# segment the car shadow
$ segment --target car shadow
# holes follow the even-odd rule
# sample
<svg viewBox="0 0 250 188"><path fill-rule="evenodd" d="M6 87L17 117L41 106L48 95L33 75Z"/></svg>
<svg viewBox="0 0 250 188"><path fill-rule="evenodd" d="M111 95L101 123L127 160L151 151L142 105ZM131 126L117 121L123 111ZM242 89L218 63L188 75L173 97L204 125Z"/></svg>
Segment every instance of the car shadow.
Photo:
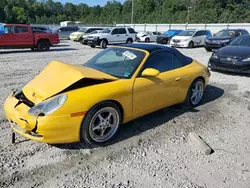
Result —
<svg viewBox="0 0 250 188"><path fill-rule="evenodd" d="M219 70L209 69L213 72L222 73L223 74L233 76L239 76L250 77L250 72L249 74L245 73L236 73L230 72Z"/></svg>
<svg viewBox="0 0 250 188"><path fill-rule="evenodd" d="M185 113L190 112L194 113L199 112L199 110L195 108L188 108L186 107L182 104L177 104L179 105L172 106L158 111L142 117L127 123L121 126L120 129L116 135L115 138L103 145L104 146L112 145L135 136L159 126ZM224 94L224 90L215 86L209 85L208 85L204 94L204 97L200 106L209 103L218 99ZM75 150L80 149L84 149L95 148L91 146L89 146L83 142L76 142L78 143L64 144L60 144L52 145L61 149L71 149Z"/></svg>
<svg viewBox="0 0 250 188"><path fill-rule="evenodd" d="M55 46L57 47L53 47L48 51L41 51L35 50L33 51L29 49L24 50L20 49L9 51L0 51L0 54L9 54L24 53L37 53L35 52L43 53L47 52L48 53L54 51L52 52L59 51L57 52L66 51L78 50L74 48L61 48L61 46L59 47Z"/></svg>

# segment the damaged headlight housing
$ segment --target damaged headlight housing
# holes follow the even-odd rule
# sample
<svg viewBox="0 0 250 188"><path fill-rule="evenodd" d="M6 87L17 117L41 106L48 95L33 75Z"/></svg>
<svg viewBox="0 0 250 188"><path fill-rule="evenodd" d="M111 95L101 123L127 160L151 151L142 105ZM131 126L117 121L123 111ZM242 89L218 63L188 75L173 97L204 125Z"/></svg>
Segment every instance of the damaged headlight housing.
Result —
<svg viewBox="0 0 250 188"><path fill-rule="evenodd" d="M60 108L66 101L67 99L67 95L65 94L60 94L60 95L53 97L53 98L46 101L40 103L36 105L30 109L29 109L28 113L35 116L41 116L48 115L54 112Z"/></svg>

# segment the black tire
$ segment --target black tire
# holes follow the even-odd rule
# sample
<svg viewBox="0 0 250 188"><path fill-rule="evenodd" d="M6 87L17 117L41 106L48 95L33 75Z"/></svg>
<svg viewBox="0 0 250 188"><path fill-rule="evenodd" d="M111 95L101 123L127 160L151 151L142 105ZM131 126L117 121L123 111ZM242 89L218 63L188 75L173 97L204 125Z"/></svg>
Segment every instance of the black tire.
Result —
<svg viewBox="0 0 250 188"><path fill-rule="evenodd" d="M93 45L90 45L91 48L95 48L97 46Z"/></svg>
<svg viewBox="0 0 250 188"><path fill-rule="evenodd" d="M107 48L108 43L107 40L102 40L100 43L100 47L103 49Z"/></svg>
<svg viewBox="0 0 250 188"><path fill-rule="evenodd" d="M210 48L205 47L205 50L208 52L212 52L212 49Z"/></svg>
<svg viewBox="0 0 250 188"><path fill-rule="evenodd" d="M133 42L134 41L130 38L128 39L127 39L126 43L128 44L132 44Z"/></svg>
<svg viewBox="0 0 250 188"><path fill-rule="evenodd" d="M188 48L194 48L194 42L192 41L190 41L188 45Z"/></svg>
<svg viewBox="0 0 250 188"><path fill-rule="evenodd" d="M35 48L31 48L32 51L35 51Z"/></svg>
<svg viewBox="0 0 250 188"><path fill-rule="evenodd" d="M150 41L149 37L148 39L147 37L145 40L146 43L149 43Z"/></svg>
<svg viewBox="0 0 250 188"><path fill-rule="evenodd" d="M199 105L202 100L205 87L205 85L204 81L200 78L199 78L195 80L194 80L191 85L187 93L186 99L185 100L185 104L189 107L195 107ZM203 84L202 85L202 93L200 99L197 103L194 103L192 100L193 91L192 91L194 87L197 83Z"/></svg>
<svg viewBox="0 0 250 188"><path fill-rule="evenodd" d="M83 120L80 131L80 138L84 141L89 145L93 146L102 145L107 142L111 140L115 135L119 129L120 125L122 121L122 116L120 108L113 102L107 101L103 102L102 102L96 105L89 110ZM97 114L102 110L107 108L111 109L117 112L117 117L119 118L117 121L118 125L117 127L107 140L103 141L98 141L93 139L98 139L92 136L93 132L91 124L95 122L97 117Z"/></svg>
<svg viewBox="0 0 250 188"><path fill-rule="evenodd" d="M37 47L39 51L48 51L50 49L50 45L49 41L45 40L41 40L40 42L39 40Z"/></svg>

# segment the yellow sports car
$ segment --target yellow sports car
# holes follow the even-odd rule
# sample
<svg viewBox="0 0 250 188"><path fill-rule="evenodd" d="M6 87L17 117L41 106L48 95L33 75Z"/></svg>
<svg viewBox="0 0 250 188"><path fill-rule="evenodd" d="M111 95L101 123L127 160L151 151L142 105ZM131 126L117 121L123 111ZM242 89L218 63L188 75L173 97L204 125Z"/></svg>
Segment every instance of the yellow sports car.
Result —
<svg viewBox="0 0 250 188"><path fill-rule="evenodd" d="M141 44L126 44L124 45L111 47L102 51L83 65L72 65L59 62L53 61L37 76L22 88L15 91L9 95L5 102L4 107L6 116L10 123L13 130L27 138L41 142L50 143L68 143L83 140L90 144L101 144L111 139L117 132L120 125L134 119L144 115L175 104L184 102L188 105L194 107L200 103L203 95L204 89L209 82L210 72L205 66L190 58L185 56L175 49L159 45Z"/></svg>

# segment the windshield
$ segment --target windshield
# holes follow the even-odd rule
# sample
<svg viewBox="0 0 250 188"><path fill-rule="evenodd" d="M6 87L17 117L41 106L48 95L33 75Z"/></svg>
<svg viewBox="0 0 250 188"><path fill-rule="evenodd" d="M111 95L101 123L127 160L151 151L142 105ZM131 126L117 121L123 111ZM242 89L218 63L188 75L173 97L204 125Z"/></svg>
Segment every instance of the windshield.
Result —
<svg viewBox="0 0 250 188"><path fill-rule="evenodd" d="M250 37L239 37L237 38L230 43L230 45L235 46L243 46L250 47Z"/></svg>
<svg viewBox="0 0 250 188"><path fill-rule="evenodd" d="M185 30L187 31L183 31L178 34L178 36L194 36L192 35L196 32L192 30Z"/></svg>
<svg viewBox="0 0 250 188"><path fill-rule="evenodd" d="M213 36L221 36L219 37L224 36L234 36L235 35L235 31L233 30L222 30L220 31Z"/></svg>
<svg viewBox="0 0 250 188"><path fill-rule="evenodd" d="M104 29L99 33L110 33L112 31L109 29Z"/></svg>
<svg viewBox="0 0 250 188"><path fill-rule="evenodd" d="M79 32L86 32L87 28L80 28Z"/></svg>
<svg viewBox="0 0 250 188"><path fill-rule="evenodd" d="M98 54L95 56L85 64L83 66L89 67L119 78L131 78L135 71L142 61L145 56L145 53L140 51L124 48L109 48L107 49L102 51Z"/></svg>
<svg viewBox="0 0 250 188"><path fill-rule="evenodd" d="M176 33L178 31L170 30L166 32L165 31L164 35L172 35Z"/></svg>

